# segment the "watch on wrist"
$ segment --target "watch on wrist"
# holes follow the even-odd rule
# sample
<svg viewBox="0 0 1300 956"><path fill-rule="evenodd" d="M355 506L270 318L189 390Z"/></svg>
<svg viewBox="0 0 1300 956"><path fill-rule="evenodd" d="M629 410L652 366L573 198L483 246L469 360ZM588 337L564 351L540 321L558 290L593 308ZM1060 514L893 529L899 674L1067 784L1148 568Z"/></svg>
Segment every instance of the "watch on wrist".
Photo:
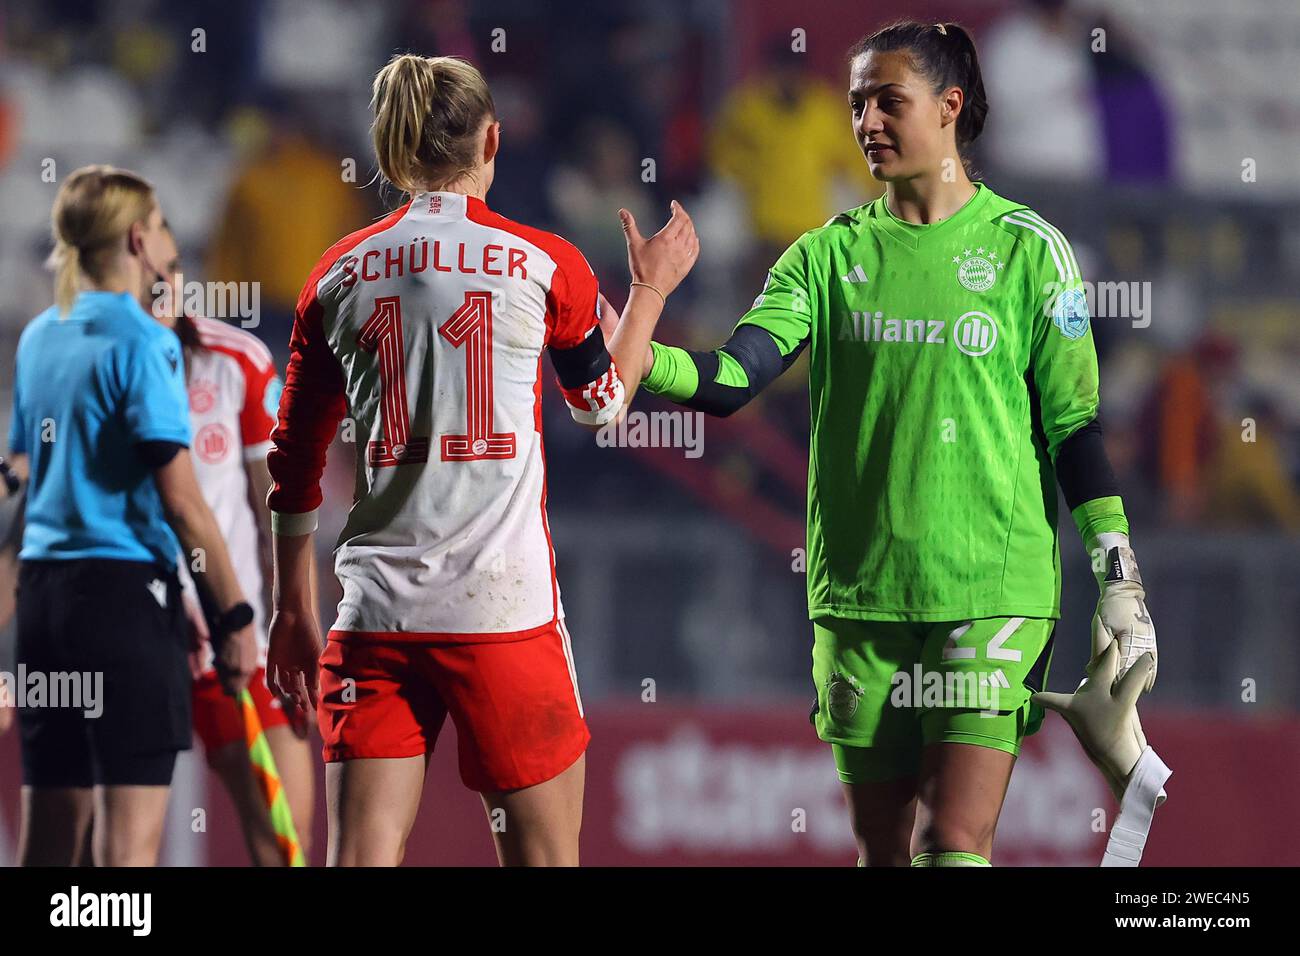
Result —
<svg viewBox="0 0 1300 956"><path fill-rule="evenodd" d="M247 602L241 601L225 611L218 620L214 636L223 637L246 626L254 620L254 612L251 606Z"/></svg>

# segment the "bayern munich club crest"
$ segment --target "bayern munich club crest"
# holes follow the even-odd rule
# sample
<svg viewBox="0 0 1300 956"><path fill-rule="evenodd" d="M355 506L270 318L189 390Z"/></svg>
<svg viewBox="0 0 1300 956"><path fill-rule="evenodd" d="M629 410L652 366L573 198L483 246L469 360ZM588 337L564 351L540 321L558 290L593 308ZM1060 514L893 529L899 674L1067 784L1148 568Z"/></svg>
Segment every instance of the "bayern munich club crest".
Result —
<svg viewBox="0 0 1300 956"><path fill-rule="evenodd" d="M828 678L826 686L826 696L829 713L836 721L846 721L852 718L857 709L863 692L858 682L850 675L833 672Z"/></svg>
<svg viewBox="0 0 1300 956"><path fill-rule="evenodd" d="M952 262L957 265L956 277L960 285L971 292L981 293L990 290L996 282L998 272L1005 264L999 260L996 252L980 247L974 250L965 248L961 254L954 256Z"/></svg>
<svg viewBox="0 0 1300 956"><path fill-rule="evenodd" d="M196 380L189 386L189 402L191 411L197 414L204 414L212 410L216 403L216 388L214 384L205 380Z"/></svg>

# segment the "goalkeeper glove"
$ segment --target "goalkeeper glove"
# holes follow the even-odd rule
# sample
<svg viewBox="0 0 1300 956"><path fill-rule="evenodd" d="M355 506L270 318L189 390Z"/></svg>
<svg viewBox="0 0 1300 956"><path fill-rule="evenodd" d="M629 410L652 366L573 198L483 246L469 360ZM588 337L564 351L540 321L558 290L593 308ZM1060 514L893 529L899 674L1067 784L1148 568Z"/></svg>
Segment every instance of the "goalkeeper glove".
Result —
<svg viewBox="0 0 1300 956"><path fill-rule="evenodd" d="M1115 680L1121 680L1143 654L1151 654L1151 666L1143 689L1150 692L1155 682L1158 658L1154 625L1145 602L1145 592L1127 534L1104 532L1098 535L1090 551L1094 555L1093 568L1100 590L1100 596L1094 619L1094 633L1099 624L1117 644L1118 659ZM1103 648L1094 647L1094 655Z"/></svg>
<svg viewBox="0 0 1300 956"><path fill-rule="evenodd" d="M1100 769L1121 808L1112 828L1101 864L1105 867L1134 867L1140 864L1155 810L1167 800L1163 785L1172 773L1145 740L1137 715L1136 701L1155 663L1152 654L1144 652L1123 678L1116 681L1119 659L1119 645L1096 618L1093 631L1094 654L1087 668L1088 675L1073 695L1035 693L1030 699L1043 707L1057 711L1064 717L1092 762Z"/></svg>
<svg viewBox="0 0 1300 956"><path fill-rule="evenodd" d="M1064 716L1091 761L1101 770L1116 800L1122 800L1131 772L1146 749L1147 743L1138 718L1136 703L1144 684L1155 665L1153 657L1144 653L1124 678L1118 678L1119 641L1111 639L1100 620L1094 619L1093 643L1094 653L1087 667L1087 675L1073 694L1042 692L1032 695L1032 701Z"/></svg>

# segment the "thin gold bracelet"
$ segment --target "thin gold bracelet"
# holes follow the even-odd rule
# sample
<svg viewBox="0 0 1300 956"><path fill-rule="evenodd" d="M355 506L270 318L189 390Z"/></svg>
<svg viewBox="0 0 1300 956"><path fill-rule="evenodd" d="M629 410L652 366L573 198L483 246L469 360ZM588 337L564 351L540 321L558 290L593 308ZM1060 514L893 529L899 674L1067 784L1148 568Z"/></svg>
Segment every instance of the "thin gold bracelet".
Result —
<svg viewBox="0 0 1300 956"><path fill-rule="evenodd" d="M652 285L648 283L636 281L630 283L631 287L641 286L649 289L659 296L664 306L666 307L666 297L662 292Z"/></svg>

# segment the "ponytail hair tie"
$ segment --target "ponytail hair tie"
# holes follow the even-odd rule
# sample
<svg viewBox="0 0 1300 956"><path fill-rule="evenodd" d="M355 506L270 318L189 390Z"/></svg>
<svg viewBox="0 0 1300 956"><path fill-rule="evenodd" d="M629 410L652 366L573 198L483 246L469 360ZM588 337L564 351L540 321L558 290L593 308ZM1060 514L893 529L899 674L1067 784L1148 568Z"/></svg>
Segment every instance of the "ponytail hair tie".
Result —
<svg viewBox="0 0 1300 956"><path fill-rule="evenodd" d="M946 26L942 23L938 23L934 25L936 29L938 29L940 33L946 36L948 35L947 33Z"/></svg>

